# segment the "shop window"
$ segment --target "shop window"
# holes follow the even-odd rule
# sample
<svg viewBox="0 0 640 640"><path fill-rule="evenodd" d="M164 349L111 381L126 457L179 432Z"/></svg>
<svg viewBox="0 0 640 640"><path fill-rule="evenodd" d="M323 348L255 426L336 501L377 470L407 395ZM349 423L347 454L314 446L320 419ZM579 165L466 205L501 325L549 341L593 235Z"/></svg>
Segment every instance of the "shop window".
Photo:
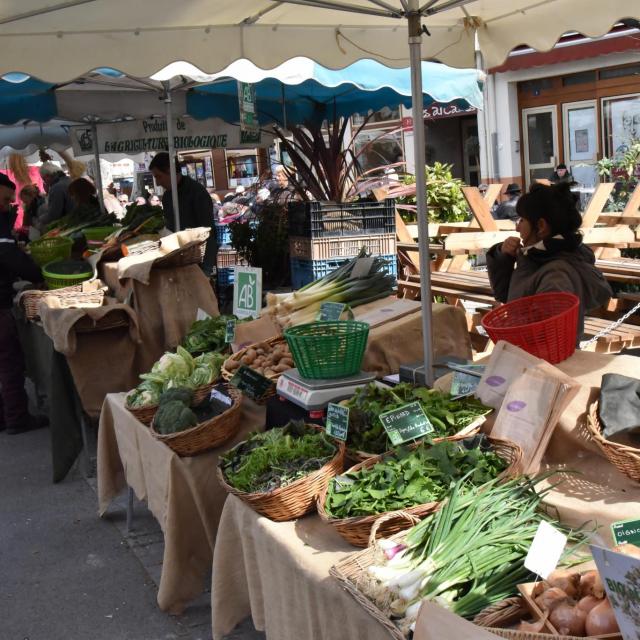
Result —
<svg viewBox="0 0 640 640"><path fill-rule="evenodd" d="M368 129L356 135L354 144L355 152L358 158L362 171L366 171L375 168L398 162L403 161L404 157L402 145L402 135L400 131L385 132L384 130Z"/></svg>
<svg viewBox="0 0 640 640"><path fill-rule="evenodd" d="M622 67L608 68L600 70L599 75L600 80L603 80L640 75L640 64L633 65Z"/></svg>
<svg viewBox="0 0 640 640"><path fill-rule="evenodd" d="M597 71L593 70L583 72L569 75L562 78L562 85L566 87L567 86L573 86L588 83L592 83L596 81L596 72Z"/></svg>
<svg viewBox="0 0 640 640"><path fill-rule="evenodd" d="M543 91L553 89L553 78L541 78L543 79L538 79L521 82L518 84L520 92L536 96L540 95Z"/></svg>
<svg viewBox="0 0 640 640"><path fill-rule="evenodd" d="M227 168L230 187L235 187L240 185L249 186L255 182L259 176L258 156L255 150L251 150L246 152L239 152L227 151Z"/></svg>
<svg viewBox="0 0 640 640"><path fill-rule="evenodd" d="M626 152L633 141L640 141L640 94L603 99L602 104L605 144L605 152L608 157L616 157Z"/></svg>
<svg viewBox="0 0 640 640"><path fill-rule="evenodd" d="M375 112L371 111L368 114L370 117L367 124L379 123L392 121L401 119L399 107L395 108L384 107L380 110ZM352 116L352 124L357 127L362 125L366 116L358 114Z"/></svg>

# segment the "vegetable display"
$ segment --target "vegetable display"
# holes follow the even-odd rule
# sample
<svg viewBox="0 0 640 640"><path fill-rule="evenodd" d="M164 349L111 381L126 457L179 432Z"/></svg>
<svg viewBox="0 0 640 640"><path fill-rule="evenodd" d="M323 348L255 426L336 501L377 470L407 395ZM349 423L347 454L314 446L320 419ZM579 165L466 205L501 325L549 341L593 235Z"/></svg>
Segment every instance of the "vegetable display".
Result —
<svg viewBox="0 0 640 640"><path fill-rule="evenodd" d="M462 442L443 441L432 446L422 443L412 450L401 448L373 466L338 476L330 480L325 507L328 515L335 518L372 515L442 500L448 493L452 483L469 473L470 484L479 485L494 479L507 467L507 463L495 453L480 446L478 441L469 443L469 448Z"/></svg>
<svg viewBox="0 0 640 640"><path fill-rule="evenodd" d="M50 223L46 228L43 237L68 236L89 227L110 226L118 222L117 218L112 214L101 213L97 206L78 206L69 214Z"/></svg>
<svg viewBox="0 0 640 640"><path fill-rule="evenodd" d="M151 372L140 376L143 382L127 396L127 405L132 408L139 408L157 405L163 392L174 387L184 387L192 389L212 383L219 378L224 355L214 353L205 353L195 358L187 351L179 346L176 353L170 352L165 353L152 367Z"/></svg>
<svg viewBox="0 0 640 640"><path fill-rule="evenodd" d="M337 454L337 447L322 430L312 428L298 422L291 422L284 427L272 429L265 432L252 434L249 439L227 453L221 459L221 468L227 482L237 490L250 493L271 491L288 485L310 473L321 468Z"/></svg>
<svg viewBox="0 0 640 640"><path fill-rule="evenodd" d="M471 619L485 608L517 593L517 585L533 579L533 575L524 567L524 560L542 519L551 520L542 510L542 501L550 489L538 491L535 486L546 477L536 479L518 478L501 483L497 479L478 487L469 487L467 478L457 481L443 507L408 531L403 545L389 541L384 542L379 565L371 565L358 586L387 615L393 619L404 633L408 634L414 624L422 599L433 600L460 616ZM554 526L564 532L572 544L567 545L565 556L574 553L577 545L586 541L586 535L579 531L571 531L554 521Z"/></svg>
<svg viewBox="0 0 640 640"><path fill-rule="evenodd" d="M183 347L191 354L216 351L225 352L229 350L229 345L225 343L226 325L228 321L233 320L240 322L235 316L219 315L221 316L211 317L201 320L196 320L192 325L183 342Z"/></svg>
<svg viewBox="0 0 640 640"><path fill-rule="evenodd" d="M226 360L224 364L225 369L230 373L234 373L241 365L245 365L253 369L265 377L270 377L277 376L286 371L294 367L293 357L289 349L288 344L284 341L279 341L274 343L262 342L253 345L244 351L243 355L239 357L234 356Z"/></svg>
<svg viewBox="0 0 640 640"><path fill-rule="evenodd" d="M348 446L360 451L379 454L385 452L391 448L389 439L379 419L380 414L400 407L411 402L418 401L435 429L431 437L444 437L453 435L471 424L479 418L490 413L492 409L471 396L454 400L450 394L436 390L418 387L403 383L390 388L372 383L358 389L353 397L344 404L350 408Z"/></svg>
<svg viewBox="0 0 640 640"><path fill-rule="evenodd" d="M379 257L374 257L368 272L364 276L353 277L354 267L359 259L366 257L366 249L362 248L360 254L320 279L311 283L292 293L275 294L271 293L267 294L267 311L282 328L315 321L322 302L333 302L348 303L351 308L391 295L396 279L384 272L385 260Z"/></svg>

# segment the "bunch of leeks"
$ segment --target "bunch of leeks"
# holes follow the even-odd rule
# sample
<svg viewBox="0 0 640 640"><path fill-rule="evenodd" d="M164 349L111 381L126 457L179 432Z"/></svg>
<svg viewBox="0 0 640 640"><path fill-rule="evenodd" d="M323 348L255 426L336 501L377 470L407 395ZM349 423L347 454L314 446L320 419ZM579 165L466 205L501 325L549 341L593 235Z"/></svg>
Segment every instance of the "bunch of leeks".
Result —
<svg viewBox="0 0 640 640"><path fill-rule="evenodd" d="M335 302L347 304L352 308L391 295L395 286L395 278L385 272L386 260L380 257L374 257L367 274L354 276L354 269L361 258L368 258L364 246L358 255L322 278L309 284L294 292L279 294L267 293L267 311L282 328L315 321L323 302Z"/></svg>

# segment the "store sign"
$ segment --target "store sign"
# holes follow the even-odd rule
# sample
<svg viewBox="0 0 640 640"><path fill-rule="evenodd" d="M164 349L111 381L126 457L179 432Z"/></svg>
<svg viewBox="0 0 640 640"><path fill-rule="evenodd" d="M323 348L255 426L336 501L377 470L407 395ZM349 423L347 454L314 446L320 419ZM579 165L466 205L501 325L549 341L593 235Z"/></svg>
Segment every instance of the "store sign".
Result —
<svg viewBox="0 0 640 640"><path fill-rule="evenodd" d="M239 102L240 122L241 138L244 143L251 142L256 143L260 141L260 131L257 114L255 85L238 81L238 94Z"/></svg>
<svg viewBox="0 0 640 640"><path fill-rule="evenodd" d="M433 120L466 115L474 115L477 111L472 105L465 108L453 103L445 104L439 103L435 103L424 109L422 117L426 120ZM403 131L413 131L413 117L403 117L401 124Z"/></svg>
<svg viewBox="0 0 640 640"><path fill-rule="evenodd" d="M349 422L349 408L339 404L329 403L327 407L326 425L325 428L328 435L345 442L347 439Z"/></svg>
<svg viewBox="0 0 640 640"><path fill-rule="evenodd" d="M147 152L153 153L168 150L167 124L165 118L154 118L135 121L97 125L97 149L100 154L119 153L131 155ZM240 129L219 119L211 119L200 121L189 119L176 118L174 122L174 146L176 150L199 149L218 149L235 148L248 145L241 140ZM91 127L78 126L69 128L73 151L76 156L95 154L96 144Z"/></svg>
<svg viewBox="0 0 640 640"><path fill-rule="evenodd" d="M233 376L230 383L244 394L255 400L260 400L269 392L274 384L274 382L263 376L256 371L245 365L242 365Z"/></svg>
<svg viewBox="0 0 640 640"><path fill-rule="evenodd" d="M398 409L393 410L380 414L379 418L390 439L391 443L395 446L411 440L416 440L434 431L433 426L425 414L419 402L412 402Z"/></svg>
<svg viewBox="0 0 640 640"><path fill-rule="evenodd" d="M640 546L640 520L635 519L612 523L611 528L614 541L616 545L628 543Z"/></svg>
<svg viewBox="0 0 640 640"><path fill-rule="evenodd" d="M235 266L235 272L233 306L233 314L239 318L248 318L246 317L258 318L261 307L262 299L262 269L258 268L239 266Z"/></svg>

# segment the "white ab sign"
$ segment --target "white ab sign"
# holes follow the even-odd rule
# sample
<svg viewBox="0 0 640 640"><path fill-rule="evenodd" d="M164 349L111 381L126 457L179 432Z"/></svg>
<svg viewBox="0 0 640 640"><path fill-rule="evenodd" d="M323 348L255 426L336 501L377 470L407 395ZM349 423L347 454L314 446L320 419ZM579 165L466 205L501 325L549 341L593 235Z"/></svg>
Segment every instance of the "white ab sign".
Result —
<svg viewBox="0 0 640 640"><path fill-rule="evenodd" d="M233 310L234 315L239 318L245 318L247 317L258 318L260 313L262 298L262 269L249 267L237 266L235 268Z"/></svg>

